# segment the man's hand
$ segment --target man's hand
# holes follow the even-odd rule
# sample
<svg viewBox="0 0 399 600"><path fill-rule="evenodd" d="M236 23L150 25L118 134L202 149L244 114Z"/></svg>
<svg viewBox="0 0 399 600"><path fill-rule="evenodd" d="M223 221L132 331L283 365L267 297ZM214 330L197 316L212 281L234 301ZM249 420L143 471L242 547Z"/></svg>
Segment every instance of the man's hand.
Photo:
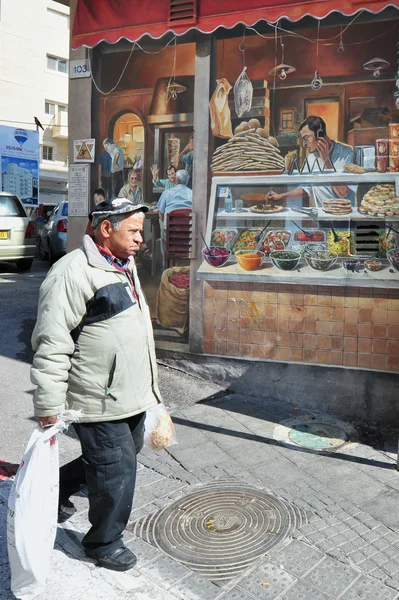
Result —
<svg viewBox="0 0 399 600"><path fill-rule="evenodd" d="M44 417L39 417L38 419L40 427L46 427L46 426L55 424L58 420L58 415L54 415L50 416Z"/></svg>
<svg viewBox="0 0 399 600"><path fill-rule="evenodd" d="M317 143L317 149L320 155L324 162L326 162L329 156L330 148L330 146L328 142L325 138L318 138Z"/></svg>
<svg viewBox="0 0 399 600"><path fill-rule="evenodd" d="M270 201L278 201L283 199L284 195L285 194L279 194L273 191L271 191L266 195L266 199Z"/></svg>
<svg viewBox="0 0 399 600"><path fill-rule="evenodd" d="M159 177L159 170L156 165L153 165L151 168L152 175L153 177L153 181L158 181Z"/></svg>

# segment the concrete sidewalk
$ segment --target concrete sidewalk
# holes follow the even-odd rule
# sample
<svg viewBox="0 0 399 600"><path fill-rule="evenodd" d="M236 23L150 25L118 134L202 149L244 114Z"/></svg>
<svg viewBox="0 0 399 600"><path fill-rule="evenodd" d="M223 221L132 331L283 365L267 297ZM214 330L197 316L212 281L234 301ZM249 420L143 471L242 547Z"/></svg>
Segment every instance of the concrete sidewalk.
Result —
<svg viewBox="0 0 399 600"><path fill-rule="evenodd" d="M232 394L173 410L179 443L160 454L146 450L141 454L136 497L124 541L139 556L135 568L126 573L116 573L98 568L84 557L79 541L88 527L86 497L82 495L73 499L79 511L69 522L59 527L47 589L40 600L110 600L128 598L139 600L250 600L258 599L315 600L363 598L369 600L399 598L399 474L395 471L397 438L386 441L385 450L377 450L359 441L359 427L322 414L294 409L292 405L262 398ZM0 482L0 599L11 600L5 538L6 504L10 481ZM223 570L236 576L220 580ZM167 509L176 502L175 510Z"/></svg>

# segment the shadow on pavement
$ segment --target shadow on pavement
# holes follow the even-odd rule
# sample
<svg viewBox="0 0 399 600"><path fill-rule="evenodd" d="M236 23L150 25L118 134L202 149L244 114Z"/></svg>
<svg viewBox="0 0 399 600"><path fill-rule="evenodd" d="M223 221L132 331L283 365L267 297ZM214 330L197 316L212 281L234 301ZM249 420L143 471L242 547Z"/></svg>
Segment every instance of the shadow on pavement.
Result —
<svg viewBox="0 0 399 600"><path fill-rule="evenodd" d="M197 428L203 430L256 442L259 442L274 446L281 447L282 443L268 437L260 436L255 434L242 432L230 429L189 420L174 416L173 423L188 427ZM338 452L322 452L323 456L333 459L337 459L380 468L396 471L395 465L384 462L366 458L346 455ZM284 443L284 447L296 452L300 452L308 454L320 454L320 452L306 449Z"/></svg>

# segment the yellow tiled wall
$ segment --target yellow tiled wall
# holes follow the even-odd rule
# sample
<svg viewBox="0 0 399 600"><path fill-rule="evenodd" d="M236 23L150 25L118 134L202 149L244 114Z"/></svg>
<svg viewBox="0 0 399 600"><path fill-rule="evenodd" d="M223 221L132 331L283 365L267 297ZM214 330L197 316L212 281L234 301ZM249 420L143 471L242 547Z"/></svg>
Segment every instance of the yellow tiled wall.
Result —
<svg viewBox="0 0 399 600"><path fill-rule="evenodd" d="M336 365L394 371L399 371L399 290L313 286L298 286L275 284L224 283L205 282L205 314L204 353L238 357Z"/></svg>

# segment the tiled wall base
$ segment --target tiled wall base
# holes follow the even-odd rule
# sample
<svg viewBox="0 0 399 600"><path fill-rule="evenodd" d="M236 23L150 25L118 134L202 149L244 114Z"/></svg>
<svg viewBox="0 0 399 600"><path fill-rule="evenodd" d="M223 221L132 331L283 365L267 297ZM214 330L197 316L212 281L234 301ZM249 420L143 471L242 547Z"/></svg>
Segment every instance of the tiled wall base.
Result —
<svg viewBox="0 0 399 600"><path fill-rule="evenodd" d="M226 356L354 367L392 371L399 371L399 290L392 290L315 286L297 286L277 284L262 284L215 282L205 282L205 313L204 352Z"/></svg>

